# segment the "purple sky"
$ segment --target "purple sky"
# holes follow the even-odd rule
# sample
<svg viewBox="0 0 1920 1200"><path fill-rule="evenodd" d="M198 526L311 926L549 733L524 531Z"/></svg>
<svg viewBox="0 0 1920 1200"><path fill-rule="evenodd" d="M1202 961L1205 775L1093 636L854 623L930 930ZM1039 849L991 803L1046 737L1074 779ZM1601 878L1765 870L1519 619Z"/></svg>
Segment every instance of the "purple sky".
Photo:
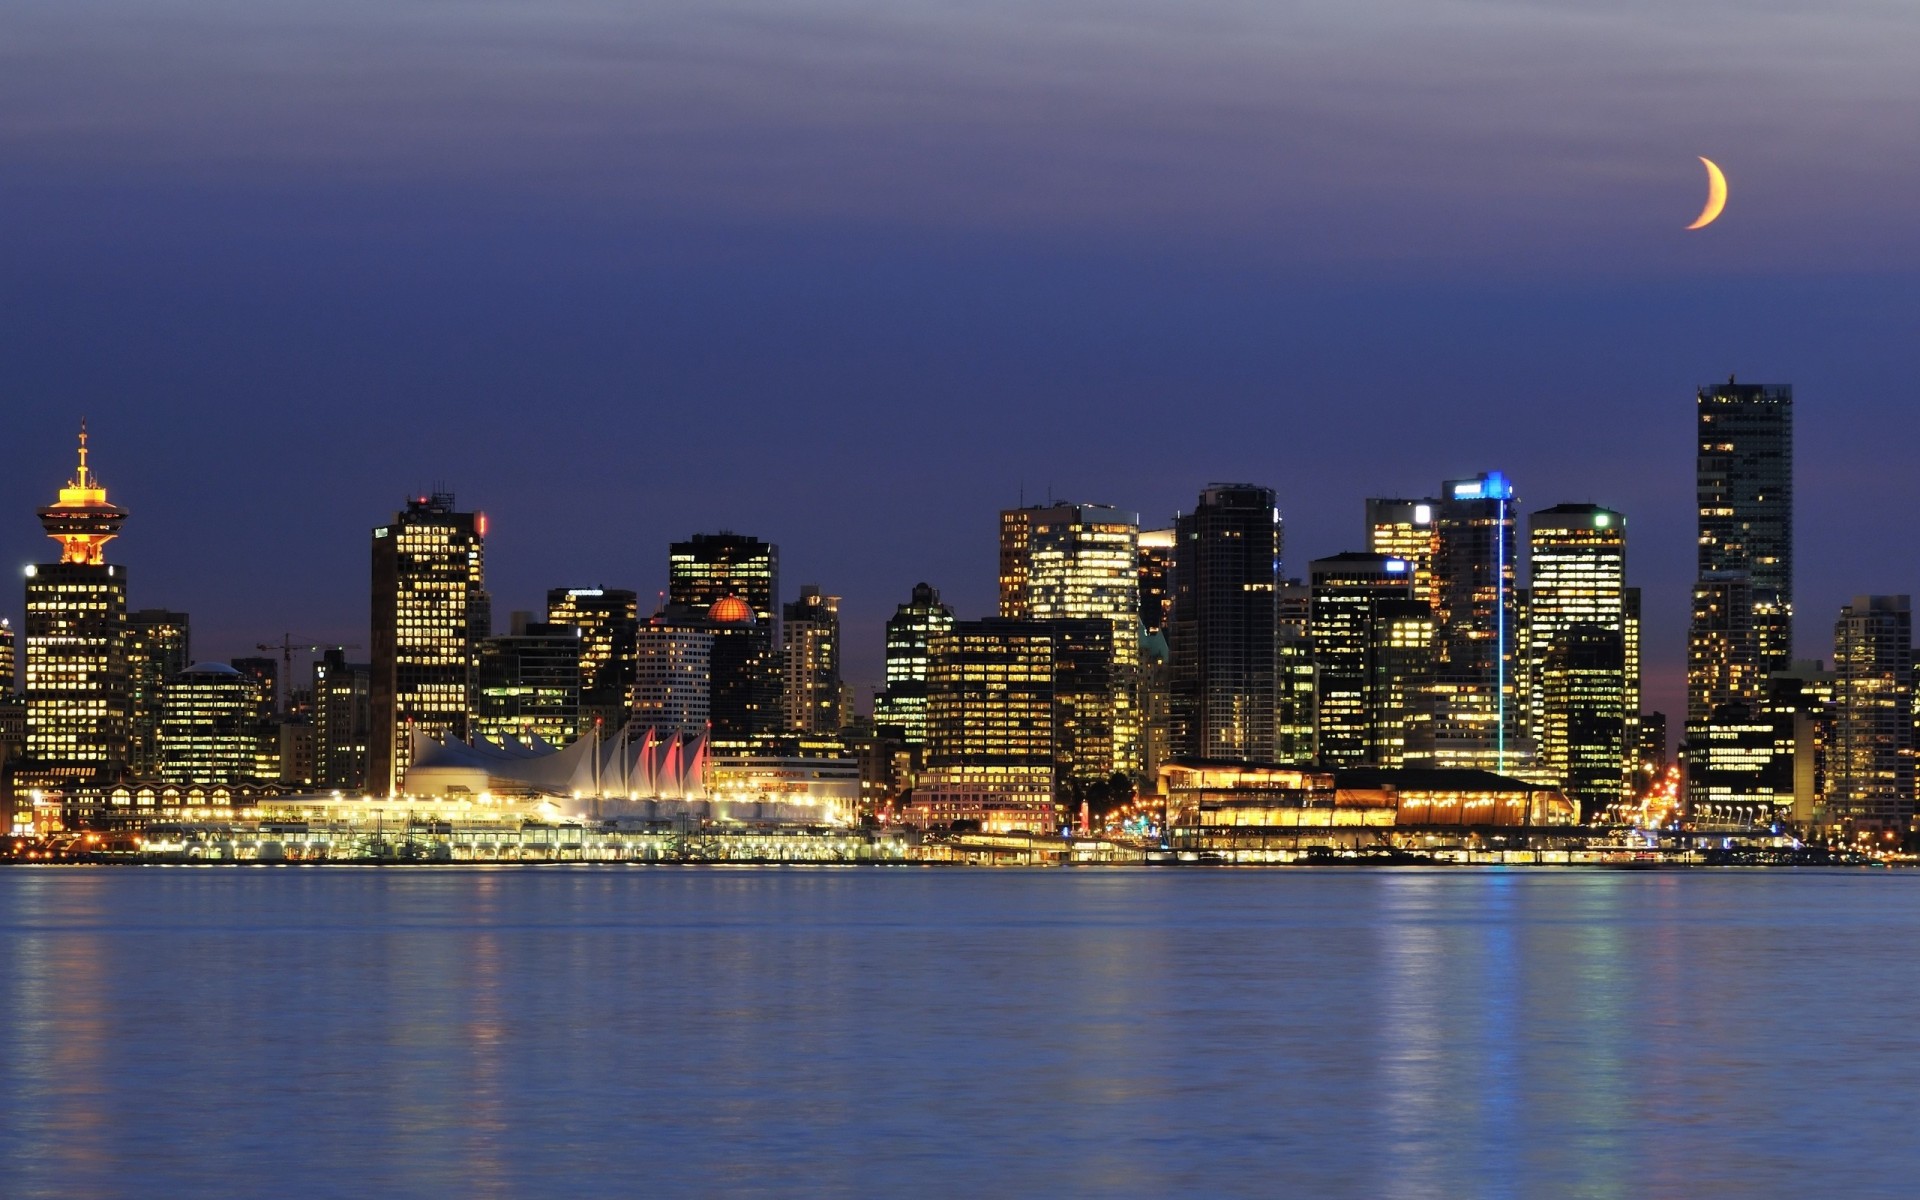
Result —
<svg viewBox="0 0 1920 1200"><path fill-rule="evenodd" d="M289 3L284 0L12 0L0 21L0 562L45 557L33 511L67 475L78 416L93 419L99 471L132 517L112 556L132 569L133 603L192 611L198 657L229 657L281 632L365 641L368 532L411 491L440 480L494 518L489 567L499 611L537 606L549 585L663 586L667 541L727 525L782 544L788 595L809 581L845 595L851 679L877 678L880 621L924 577L969 616L992 606L995 511L1021 494L1112 502L1162 521L1215 478L1271 483L1288 522L1288 566L1359 545L1363 496L1426 493L1448 476L1507 470L1528 508L1595 499L1629 514L1631 575L1647 592L1650 703L1675 708L1691 572L1691 389L1726 375L1795 385L1799 403L1800 639L1804 654L1829 654L1833 612L1854 591L1912 591L1913 349L1920 320L1919 10L1909 3L1451 3L1428 0L920 3ZM1697 153L1722 163L1732 198L1717 226L1683 234L1705 195Z"/></svg>

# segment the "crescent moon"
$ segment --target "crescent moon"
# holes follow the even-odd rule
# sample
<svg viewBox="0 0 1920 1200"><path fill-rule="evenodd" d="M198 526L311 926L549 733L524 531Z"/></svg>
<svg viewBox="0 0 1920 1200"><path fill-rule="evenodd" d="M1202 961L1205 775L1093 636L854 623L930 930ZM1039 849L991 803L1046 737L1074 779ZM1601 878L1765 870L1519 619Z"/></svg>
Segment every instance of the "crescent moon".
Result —
<svg viewBox="0 0 1920 1200"><path fill-rule="evenodd" d="M1722 214L1727 198L1727 182L1721 169L1712 161L1704 157L1699 157L1708 174L1709 190L1705 206L1696 220L1686 230L1698 230L1710 224Z"/></svg>

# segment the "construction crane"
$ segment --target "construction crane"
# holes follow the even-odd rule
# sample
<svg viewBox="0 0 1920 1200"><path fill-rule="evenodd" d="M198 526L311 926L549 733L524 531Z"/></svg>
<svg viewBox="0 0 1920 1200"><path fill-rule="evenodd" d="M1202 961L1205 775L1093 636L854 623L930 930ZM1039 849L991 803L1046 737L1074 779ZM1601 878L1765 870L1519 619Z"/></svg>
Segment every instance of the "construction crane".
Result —
<svg viewBox="0 0 1920 1200"><path fill-rule="evenodd" d="M317 653L330 649L361 649L360 644L350 643L307 644L303 641L297 643L289 633L284 633L281 642L255 644L258 651L280 651L282 659L280 694L276 699L278 712L285 716L290 706L291 690L291 662L295 652Z"/></svg>

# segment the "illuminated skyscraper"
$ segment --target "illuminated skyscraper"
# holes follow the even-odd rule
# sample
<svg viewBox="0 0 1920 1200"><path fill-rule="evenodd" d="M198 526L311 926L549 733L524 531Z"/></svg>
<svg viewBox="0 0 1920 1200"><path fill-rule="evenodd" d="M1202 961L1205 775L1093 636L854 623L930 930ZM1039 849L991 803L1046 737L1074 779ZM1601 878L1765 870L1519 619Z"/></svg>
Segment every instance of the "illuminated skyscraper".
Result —
<svg viewBox="0 0 1920 1200"><path fill-rule="evenodd" d="M1439 526L1435 516L1440 505L1432 499L1368 498L1366 502L1367 548L1370 553L1402 559L1411 564L1413 598L1435 603L1434 566L1438 552Z"/></svg>
<svg viewBox="0 0 1920 1200"><path fill-rule="evenodd" d="M797 600L784 606L782 637L784 727L789 731L818 735L836 733L846 727L851 716L840 669L840 623L838 609L840 597L822 594L817 585L804 585Z"/></svg>
<svg viewBox="0 0 1920 1200"><path fill-rule="evenodd" d="M672 606L640 624L636 634L636 669L631 708L635 728L653 728L662 739L678 733L686 740L705 735L711 715L713 632L703 613Z"/></svg>
<svg viewBox="0 0 1920 1200"><path fill-rule="evenodd" d="M1431 758L1419 764L1507 771L1524 758L1515 586L1516 560L1513 484L1498 471L1445 483L1435 519L1439 527L1434 576L1439 643L1431 713Z"/></svg>
<svg viewBox="0 0 1920 1200"><path fill-rule="evenodd" d="M1530 579L1525 661L1532 730L1543 768L1557 776L1565 793L1589 816L1627 797L1631 771L1629 740L1639 704L1637 611L1630 611L1625 575L1625 518L1617 512L1590 504L1566 504L1533 513L1530 519Z"/></svg>
<svg viewBox="0 0 1920 1200"><path fill-rule="evenodd" d="M1141 624L1147 632L1160 632L1164 628L1171 595L1175 542L1175 531L1170 529L1140 531L1138 538L1138 572Z"/></svg>
<svg viewBox="0 0 1920 1200"><path fill-rule="evenodd" d="M1001 616L1022 619L1099 619L1111 626L1113 699L1109 707L1114 722L1110 741L1115 755L1109 772L1133 776L1141 770L1141 722L1138 692L1141 613L1137 515L1104 505L1058 504L1007 511L1001 514Z"/></svg>
<svg viewBox="0 0 1920 1200"><path fill-rule="evenodd" d="M1915 813L1913 632L1910 599L1907 595L1859 596L1843 609L1835 627L1835 719L1830 802L1834 823L1849 832L1903 837L1912 825Z"/></svg>
<svg viewBox="0 0 1920 1200"><path fill-rule="evenodd" d="M389 525L372 530L372 673L370 695L373 735L369 751L367 789L374 795L391 795L404 777L410 751L410 730L436 737L468 737L471 732L475 659L478 643L490 633L490 603L484 585L484 544L487 528L485 514L457 512L452 493L436 493L411 500Z"/></svg>
<svg viewBox="0 0 1920 1200"><path fill-rule="evenodd" d="M875 702L875 726L882 730L894 730L910 747L924 746L927 734L928 671L930 638L953 628L955 620L952 610L941 602L938 591L922 581L913 588L909 602L899 606L886 625L885 664L885 689Z"/></svg>
<svg viewBox="0 0 1920 1200"><path fill-rule="evenodd" d="M162 691L167 680L192 666L190 654L190 621L187 613L158 609L143 609L128 614L125 640L129 685L130 735L130 765L133 776L140 779L157 778L160 764L159 739Z"/></svg>
<svg viewBox="0 0 1920 1200"><path fill-rule="evenodd" d="M635 636L639 621L637 595L631 590L597 588L552 588L548 593L546 623L572 626L580 631L581 730L590 729L596 718L610 736L626 718L634 679Z"/></svg>
<svg viewBox="0 0 1920 1200"><path fill-rule="evenodd" d="M1690 632L1689 717L1697 721L1715 704L1733 698L1750 705L1761 700L1768 676L1791 665L1793 558L1792 391L1790 385L1740 385L1730 378L1726 384L1700 388L1697 393L1698 579L1725 581L1730 573L1744 573L1749 583L1744 626L1730 627L1721 619L1730 611L1696 599L1696 612L1708 608L1710 619ZM1738 695L1730 698L1722 688L1736 684Z"/></svg>
<svg viewBox="0 0 1920 1200"><path fill-rule="evenodd" d="M265 736L272 728L261 716L273 706L273 691L259 680L227 663L198 663L166 680L161 693L160 750L159 776L168 782L187 784L220 784L260 778ZM277 769L264 778L278 777Z"/></svg>
<svg viewBox="0 0 1920 1200"><path fill-rule="evenodd" d="M474 733L497 742L507 737L538 738L554 746L566 745L589 731L581 719L582 666L582 638L580 629L572 625L529 621L530 614L517 612L512 615L511 633L482 639L477 649ZM603 727L603 735L611 738L619 726Z"/></svg>
<svg viewBox="0 0 1920 1200"><path fill-rule="evenodd" d="M1375 762L1374 725L1386 698L1375 694L1374 664L1376 607L1382 601L1414 601L1414 565L1402 558L1366 553L1348 553L1313 560L1309 568L1312 596L1311 634L1317 674L1316 704L1318 753L1323 764L1344 766Z"/></svg>
<svg viewBox="0 0 1920 1200"><path fill-rule="evenodd" d="M753 537L723 531L716 534L699 534L670 546L668 605L706 615L713 636L710 707L713 740L717 753L748 753L756 739L777 733L782 722L780 694L778 547Z"/></svg>
<svg viewBox="0 0 1920 1200"><path fill-rule="evenodd" d="M1276 714L1275 718L1276 760L1285 764L1307 764L1318 760L1315 703L1317 676L1311 633L1311 586L1297 579L1284 579L1277 587L1276 656Z"/></svg>
<svg viewBox="0 0 1920 1200"><path fill-rule="evenodd" d="M370 697L372 669L369 664L347 662L343 648L329 648L314 662L312 672L313 712L315 747L315 784L321 788L357 792L365 786L372 726Z"/></svg>
<svg viewBox="0 0 1920 1200"><path fill-rule="evenodd" d="M25 633L26 755L40 779L51 782L112 778L124 773L129 757L129 700L125 647L126 577L123 569L104 562L104 548L117 534L128 513L108 502L106 489L90 471L85 423L80 431L78 469L54 504L38 509L45 532L63 547L60 562L27 567Z"/></svg>
<svg viewBox="0 0 1920 1200"><path fill-rule="evenodd" d="M927 745L922 783L943 793L993 796L1024 803L1052 803L1056 765L1054 694L1054 636L1045 624L1021 620L991 619L956 623L929 639Z"/></svg>
<svg viewBox="0 0 1920 1200"><path fill-rule="evenodd" d="M1715 708L1734 704L1750 711L1757 706L1764 689L1753 618L1753 588L1749 572L1741 570L1705 572L1693 585L1688 647L1688 723L1704 721Z"/></svg>
<svg viewBox="0 0 1920 1200"><path fill-rule="evenodd" d="M1170 671L1170 743L1174 756L1266 762L1277 758L1277 593L1282 545L1281 521L1272 489L1242 484L1215 484L1204 491L1194 512L1177 517L1174 586L1169 629Z"/></svg>
<svg viewBox="0 0 1920 1200"><path fill-rule="evenodd" d="M0 697L11 697L15 692L17 684L17 654L15 633L9 619L0 616Z"/></svg>

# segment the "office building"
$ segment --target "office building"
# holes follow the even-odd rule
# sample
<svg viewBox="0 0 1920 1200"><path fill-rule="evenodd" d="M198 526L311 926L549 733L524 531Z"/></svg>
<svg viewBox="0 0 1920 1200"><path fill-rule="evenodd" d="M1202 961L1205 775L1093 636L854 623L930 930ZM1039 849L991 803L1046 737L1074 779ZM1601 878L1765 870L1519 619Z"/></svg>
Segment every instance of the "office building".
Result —
<svg viewBox="0 0 1920 1200"><path fill-rule="evenodd" d="M1368 498L1365 503L1367 547L1369 553L1405 560L1411 567L1413 597L1431 604L1435 603L1434 568L1438 553L1439 525L1436 519L1439 504L1431 499Z"/></svg>
<svg viewBox="0 0 1920 1200"><path fill-rule="evenodd" d="M26 754L36 781L52 784L115 780L127 770L130 754L129 692L125 652L126 576L124 569L105 561L104 551L128 515L125 510L108 502L106 489L90 469L87 431L83 422L80 434L77 471L52 504L37 510L44 529L62 548L59 562L28 566L25 594L25 664Z"/></svg>
<svg viewBox="0 0 1920 1200"><path fill-rule="evenodd" d="M314 732L314 783L322 789L356 793L365 788L372 732L371 699L372 665L347 662L343 648L328 648L312 666L312 713Z"/></svg>
<svg viewBox="0 0 1920 1200"><path fill-rule="evenodd" d="M631 704L632 723L636 729L653 728L661 739L669 739L676 733L689 741L706 735L711 715L714 634L703 613L671 606L643 622L636 632L635 680Z"/></svg>
<svg viewBox="0 0 1920 1200"><path fill-rule="evenodd" d="M740 598L748 604L757 627L764 629L772 640L780 617L778 547L754 537L724 531L714 534L698 534L670 546L668 604L703 611L728 598Z"/></svg>
<svg viewBox="0 0 1920 1200"><path fill-rule="evenodd" d="M1149 633L1161 632L1164 628L1171 596L1176 531L1170 529L1140 530L1137 543L1138 563L1137 570L1141 626Z"/></svg>
<svg viewBox="0 0 1920 1200"><path fill-rule="evenodd" d="M1283 530L1273 490L1248 484L1215 484L1204 491L1194 512L1177 517L1173 600L1168 626L1170 661L1169 743L1174 756L1270 762L1277 756L1278 591Z"/></svg>
<svg viewBox="0 0 1920 1200"><path fill-rule="evenodd" d="M390 524L372 530L372 671L370 700L373 734L369 752L367 790L376 795L392 795L405 774L413 731L432 737L466 739L471 734L475 658L479 642L490 634L490 600L485 590L484 549L487 526L484 514L457 511L453 493L438 492L412 499Z"/></svg>
<svg viewBox="0 0 1920 1200"><path fill-rule="evenodd" d="M1137 514L1093 504L1055 504L1007 511L1001 514L1001 616L1008 619L1061 620L1098 619L1110 625L1114 700L1111 706L1113 759L1108 772L1136 776L1142 767L1139 679L1141 622Z"/></svg>
<svg viewBox="0 0 1920 1200"><path fill-rule="evenodd" d="M1520 651L1515 582L1517 563L1514 513L1517 504L1511 482L1498 471L1476 477L1445 482L1435 517L1438 529L1434 584L1439 633L1434 683L1431 690L1431 749L1422 751L1422 766L1484 769L1505 773L1529 759L1522 729Z"/></svg>
<svg viewBox="0 0 1920 1200"><path fill-rule="evenodd" d="M529 613L514 612L509 634L487 637L479 643L476 666L474 732L496 743L508 738L538 739L554 746L564 746L592 729L581 721L583 636L578 626L532 621ZM603 736L612 736L619 726L603 729Z"/></svg>
<svg viewBox="0 0 1920 1200"><path fill-rule="evenodd" d="M551 589L547 596L546 623L575 627L580 633L581 730L591 728L596 720L608 732L617 729L627 716L634 681L635 637L639 622L637 594L630 590L597 587Z"/></svg>
<svg viewBox="0 0 1920 1200"><path fill-rule="evenodd" d="M1382 601L1414 601L1414 565L1404 559L1368 553L1346 553L1313 560L1309 568L1311 592L1311 634L1317 677L1315 700L1319 760L1326 765L1376 764L1375 716L1384 716L1385 696L1375 694L1376 606Z"/></svg>
<svg viewBox="0 0 1920 1200"><path fill-rule="evenodd" d="M1529 524L1530 578L1525 629L1528 723L1542 769L1551 774L1588 817L1628 797L1631 783L1631 733L1639 708L1637 600L1625 586L1626 520L1620 513L1593 504L1565 504L1532 513Z"/></svg>
<svg viewBox="0 0 1920 1200"><path fill-rule="evenodd" d="M16 692L18 665L16 635L9 618L0 617L0 697L10 697Z"/></svg>
<svg viewBox="0 0 1920 1200"><path fill-rule="evenodd" d="M272 707L272 694L259 679L229 664L211 662L195 664L166 680L161 693L160 752L159 776L164 782L184 784L226 784L262 778L278 779L278 768L263 776L261 770L263 753L277 760L277 742L269 747L262 742L273 726L262 715Z"/></svg>
<svg viewBox="0 0 1920 1200"><path fill-rule="evenodd" d="M160 764L159 733L161 718L161 695L167 680L191 667L190 620L187 613L161 609L143 609L129 613L126 622L125 651L129 684L130 746L130 771L135 779L157 779Z"/></svg>
<svg viewBox="0 0 1920 1200"><path fill-rule="evenodd" d="M929 642L935 635L951 630L956 622L952 610L941 602L938 591L923 581L913 587L909 601L899 606L885 626L885 688L875 702L875 728L893 732L910 747L923 747L927 738Z"/></svg>
<svg viewBox="0 0 1920 1200"><path fill-rule="evenodd" d="M1905 595L1861 595L1843 608L1835 627L1834 688L1834 730L1830 772L1830 806L1834 825L1849 834L1904 838L1915 816L1913 635L1910 598Z"/></svg>
<svg viewBox="0 0 1920 1200"><path fill-rule="evenodd" d="M782 628L782 701L786 731L817 735L837 733L848 725L851 714L848 695L841 678L839 597L822 593L816 585L804 585L798 598L784 606Z"/></svg>
<svg viewBox="0 0 1920 1200"><path fill-rule="evenodd" d="M1276 703L1275 724L1276 760L1284 764L1308 764L1319 760L1315 703L1318 677L1311 633L1311 585L1298 579L1283 579L1276 589Z"/></svg>
<svg viewBox="0 0 1920 1200"><path fill-rule="evenodd" d="M1689 638L1689 719L1698 721L1720 703L1756 704L1763 698L1768 676L1789 666L1792 660L1793 554L1792 389L1788 386L1739 384L1731 380L1697 390L1698 580L1715 595L1695 596L1696 621Z"/></svg>
<svg viewBox="0 0 1920 1200"><path fill-rule="evenodd" d="M1056 779L1054 633L1045 623L994 618L959 622L930 636L928 647L927 745L916 799L924 789L954 803L969 797L1051 810Z"/></svg>

